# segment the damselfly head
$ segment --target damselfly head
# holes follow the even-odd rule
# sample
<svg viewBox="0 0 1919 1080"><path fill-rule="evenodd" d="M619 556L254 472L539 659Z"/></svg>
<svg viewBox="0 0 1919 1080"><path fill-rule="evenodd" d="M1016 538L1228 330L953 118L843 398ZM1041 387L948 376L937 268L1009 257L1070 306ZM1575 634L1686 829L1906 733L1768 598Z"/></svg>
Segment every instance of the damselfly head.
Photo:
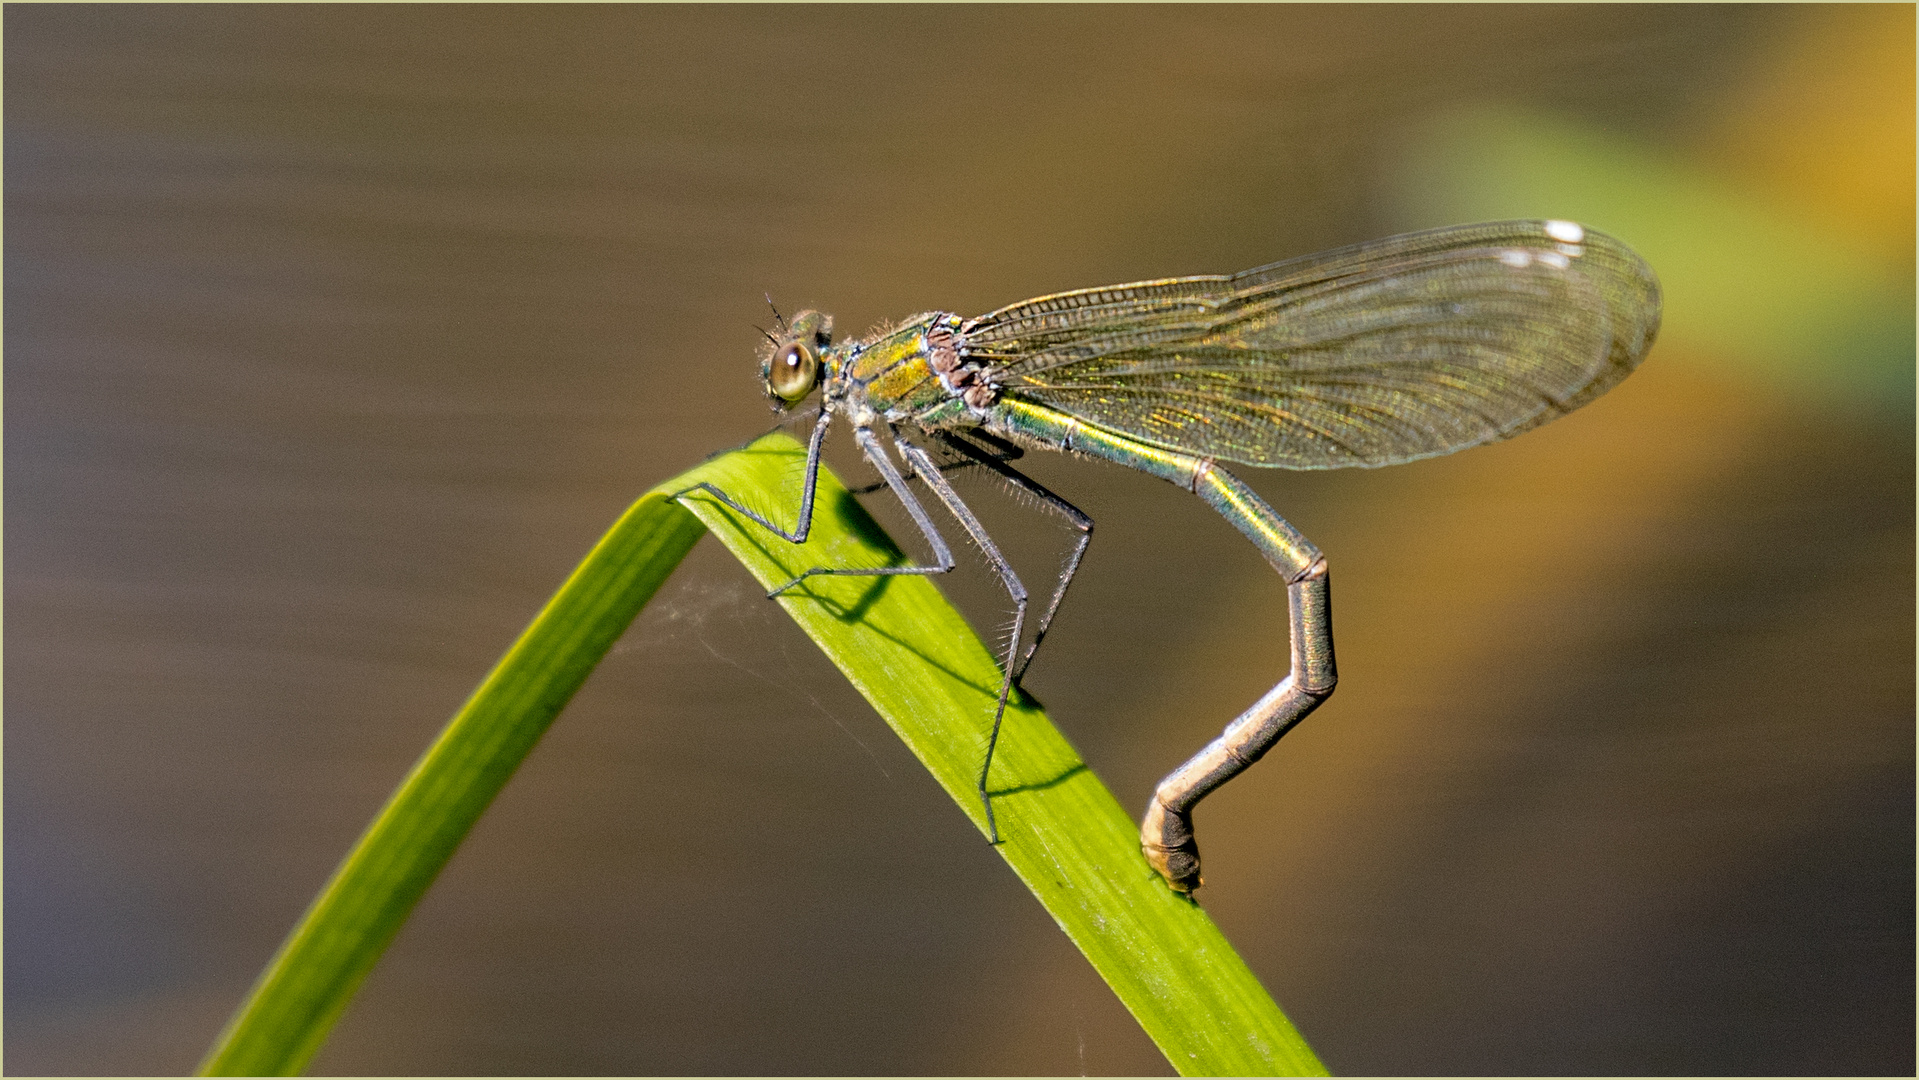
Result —
<svg viewBox="0 0 1919 1080"><path fill-rule="evenodd" d="M798 313L778 337L769 336L770 348L762 352L761 374L766 392L778 408L792 405L804 399L819 385L824 351L831 345L832 320L829 315L811 310Z"/></svg>

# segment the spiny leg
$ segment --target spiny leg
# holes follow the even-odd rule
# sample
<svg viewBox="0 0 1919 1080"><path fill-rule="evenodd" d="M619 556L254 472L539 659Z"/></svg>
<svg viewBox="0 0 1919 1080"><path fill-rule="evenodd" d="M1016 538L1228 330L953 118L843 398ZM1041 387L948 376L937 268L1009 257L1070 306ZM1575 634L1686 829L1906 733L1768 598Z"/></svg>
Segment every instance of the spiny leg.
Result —
<svg viewBox="0 0 1919 1080"><path fill-rule="evenodd" d="M937 565L876 568L813 567L768 593L769 598L779 596L812 576L861 576L926 575L948 573L956 564L949 547L872 432L865 427L856 427L853 434L862 451L908 512L933 551ZM1025 589L975 517L940 474L939 469L924 452L903 442L895 442L910 464L987 553L1015 601L1016 615L1005 666L1008 672L1022 632L1027 600ZM728 506L791 543L804 543L810 529L821 449L831 413L823 410L810 440L799 520L793 531L784 530L710 483L702 482L672 494L676 499L698 489L706 491ZM998 842L996 822L985 785L1011 684L1011 674L1003 676L997 699L995 717L979 784L991 841Z"/></svg>
<svg viewBox="0 0 1919 1080"><path fill-rule="evenodd" d="M1014 663L1022 636L1029 595L1015 572L977 518L949 483L926 451L896 436L895 444L914 471L974 540L1003 583L1015 605L1014 619L1002 664L1003 674L997 697L994 717L979 778L978 788L989 826L989 840L998 843L997 826L988 791L987 782L1014 676Z"/></svg>
<svg viewBox="0 0 1919 1080"><path fill-rule="evenodd" d="M921 477L980 546L1015 602L1015 616L1002 666L1003 675L978 787L993 843L998 841L996 822L986 785L1012 683L1016 678L1015 662L1029 599L1026 589L981 524L942 475L942 469L924 450L896 438L896 443L915 474ZM811 568L768 593L769 598L779 596L812 576L930 575L948 572L956 565L949 548L870 430L862 427L853 432L864 454L881 474L885 486L893 490L933 550L938 565L879 568ZM1067 515L1083 534L1063 573L1031 647L1016 667L1023 673L1051 621L1090 540L1091 519L1069 503L1002 462L1020 453L1015 445L992 438L997 454L951 440L972 460L957 465L984 464ZM729 507L789 542L802 545L810 532L821 452L832 414L823 408L809 441L799 518L793 530L783 529L709 482L700 482L670 496L675 499L702 489Z"/></svg>
<svg viewBox="0 0 1919 1080"><path fill-rule="evenodd" d="M767 593L769 598L777 597L810 577L821 575L854 576L925 575L949 572L955 564L949 549L921 505L906 486L904 479L886 456L869 430L856 427L854 435L861 448L911 515L932 548L938 565L877 568L812 568ZM671 498L678 499L694 491L705 490L725 505L791 543L803 544L809 535L816 490L821 451L832 413L823 408L810 438L805 468L805 477L798 520L793 530L785 530L755 511L741 504L719 487L704 481L673 493Z"/></svg>
<svg viewBox="0 0 1919 1080"><path fill-rule="evenodd" d="M848 488L849 494L860 495L868 495L887 488L888 484L883 479L872 483ZM968 460L964 461L943 463L937 466L941 473L949 473L964 469L976 467L976 462Z"/></svg>
<svg viewBox="0 0 1919 1080"><path fill-rule="evenodd" d="M862 451L878 471L912 518L933 551L937 565L875 568L841 568L817 567L808 569L790 581L769 592L769 597L776 597L814 576L875 576L944 574L952 570L956 564L950 550L923 507L908 487L905 480L870 430L863 427L855 427L854 436Z"/></svg>
<svg viewBox="0 0 1919 1080"><path fill-rule="evenodd" d="M965 455L961 460L939 461L938 468L942 474L951 474L963 469L979 467L981 454L1003 463L1023 456L1023 449L1014 444L990 435L979 429L968 429L965 433L966 442ZM937 438L941 449L951 449L951 443L957 438L956 433L933 429L927 433ZM847 490L856 495L870 494L886 487L884 480ZM973 444L975 440L986 445L986 450Z"/></svg>
<svg viewBox="0 0 1919 1080"><path fill-rule="evenodd" d="M1083 511L1037 482L1005 463L1009 455L995 455L977 448L969 440L954 433L933 432L942 442L971 459L965 464L976 464L990 470L1064 516L1080 533L1076 546L1060 570L1055 590L1037 625L1034 639L1010 674L1015 683L1022 678L1050 627L1054 618L1090 544L1094 523ZM984 435L968 431L965 436ZM993 444L1002 442L994 437Z"/></svg>
<svg viewBox="0 0 1919 1080"><path fill-rule="evenodd" d="M1200 861L1190 816L1197 802L1258 760L1287 731L1330 696L1336 684L1327 564L1320 552L1242 482L1204 460L1193 474L1192 489L1252 540L1287 580L1291 669L1287 677L1226 728L1223 733L1160 783L1141 822L1142 847L1149 862L1178 892L1189 893L1200 885Z"/></svg>

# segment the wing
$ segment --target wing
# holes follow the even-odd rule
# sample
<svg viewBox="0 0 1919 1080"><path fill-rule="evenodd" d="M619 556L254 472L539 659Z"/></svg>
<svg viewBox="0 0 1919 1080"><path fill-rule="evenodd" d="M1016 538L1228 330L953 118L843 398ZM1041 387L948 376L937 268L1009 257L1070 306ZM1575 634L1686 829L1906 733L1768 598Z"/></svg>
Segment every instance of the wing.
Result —
<svg viewBox="0 0 1919 1080"><path fill-rule="evenodd" d="M1439 229L1363 244L1224 276L1166 279L1058 294L1018 303L966 323L958 336L962 354L985 363L1002 396L1043 405L1155 445L1256 466L1304 469L1390 465L1503 439L1576 409L1618 383L1637 366L1654 339L1660 316L1659 282L1645 262L1619 241L1567 221L1515 221Z"/></svg>

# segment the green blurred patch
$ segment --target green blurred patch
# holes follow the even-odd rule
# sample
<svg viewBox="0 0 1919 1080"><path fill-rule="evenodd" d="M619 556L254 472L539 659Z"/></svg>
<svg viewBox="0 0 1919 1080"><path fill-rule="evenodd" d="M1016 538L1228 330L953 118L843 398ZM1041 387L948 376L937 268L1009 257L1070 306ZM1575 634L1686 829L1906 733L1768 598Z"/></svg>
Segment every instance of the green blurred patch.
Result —
<svg viewBox="0 0 1919 1080"><path fill-rule="evenodd" d="M1476 220L1535 217L1570 218L1616 235L1636 248L1659 273L1665 293L1665 319L1656 353L1661 360L1706 363L1836 407L1898 417L1914 413L1914 282L1792 212L1643 144L1554 117L1497 107L1448 113L1429 124L1408 143L1397 191L1390 193L1400 226L1409 229Z"/></svg>

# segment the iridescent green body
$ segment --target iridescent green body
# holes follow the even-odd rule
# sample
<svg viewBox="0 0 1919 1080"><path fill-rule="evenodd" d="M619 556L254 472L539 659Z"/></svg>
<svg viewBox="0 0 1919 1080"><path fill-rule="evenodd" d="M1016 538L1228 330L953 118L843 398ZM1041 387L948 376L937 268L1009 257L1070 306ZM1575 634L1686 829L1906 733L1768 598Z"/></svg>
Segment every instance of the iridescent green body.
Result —
<svg viewBox="0 0 1919 1080"><path fill-rule="evenodd" d="M1246 534L1290 581L1319 558L1319 551L1261 502L1234 497L1242 485L1201 478L1227 475L1212 467L1210 458L1163 448L1102 428L1057 409L1004 396L980 408L969 407L951 375L944 378L933 367L935 348L928 336L938 328L957 330L964 324L956 315L929 312L860 342L826 352L828 402L856 419L869 414L893 425L908 424L927 430L980 428L1023 445L1081 454L1134 468L1201 494Z"/></svg>
<svg viewBox="0 0 1919 1080"><path fill-rule="evenodd" d="M775 594L815 574L943 574L955 565L949 549L905 481L917 477L980 546L1016 605L1013 632L979 786L993 831L987 783L1006 695L1043 639L1089 540L1093 522L1067 502L1006 465L1022 446L1063 451L1120 464L1160 477L1200 496L1255 544L1288 584L1291 672L1159 787L1141 826L1146 858L1177 891L1189 892L1200 883L1190 812L1200 799L1252 763L1331 693L1335 683L1327 562L1312 544L1218 462L1300 469L1392 465L1509 437L1589 403L1632 372L1651 345L1661 313L1658 283L1650 268L1622 243L1566 221L1516 221L1457 227L1397 237L1229 275L1166 279L1042 296L972 319L935 311L835 346L829 316L803 311L761 357L767 391L783 407L822 389L797 527L788 531L708 489L769 529L798 543L807 533L820 448L832 417L845 417L867 458L906 507L934 551L936 566L813 569ZM960 465L988 467L1069 519L1082 533L1022 660L1017 653L1029 594L941 471ZM889 434L906 472L889 458L876 432Z"/></svg>
<svg viewBox="0 0 1919 1080"><path fill-rule="evenodd" d="M923 421L958 398L940 383L930 365L931 350L925 334L943 317L933 313L915 318L863 345L845 361L844 376L852 392L863 396L872 407L893 421Z"/></svg>

